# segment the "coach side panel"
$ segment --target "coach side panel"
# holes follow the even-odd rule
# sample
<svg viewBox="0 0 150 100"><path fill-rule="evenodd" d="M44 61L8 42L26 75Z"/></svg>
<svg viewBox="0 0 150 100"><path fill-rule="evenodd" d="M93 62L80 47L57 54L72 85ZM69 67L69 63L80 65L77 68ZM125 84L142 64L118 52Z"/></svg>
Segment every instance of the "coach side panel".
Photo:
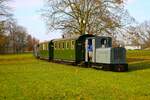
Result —
<svg viewBox="0 0 150 100"><path fill-rule="evenodd" d="M73 40L65 40L63 41L55 41L54 44L54 59L65 60L71 61L75 61L75 41Z"/></svg>
<svg viewBox="0 0 150 100"><path fill-rule="evenodd" d="M45 43L43 43L39 44L39 52L40 58L47 59L49 59L49 53L48 44L50 43L47 42Z"/></svg>

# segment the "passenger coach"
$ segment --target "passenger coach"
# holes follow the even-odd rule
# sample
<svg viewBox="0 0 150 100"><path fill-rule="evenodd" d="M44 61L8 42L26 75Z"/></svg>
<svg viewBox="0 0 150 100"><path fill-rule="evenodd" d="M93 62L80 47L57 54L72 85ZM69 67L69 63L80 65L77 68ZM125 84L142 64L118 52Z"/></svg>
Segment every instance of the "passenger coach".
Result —
<svg viewBox="0 0 150 100"><path fill-rule="evenodd" d="M34 50L36 50L34 53L36 56L42 59L46 59L50 61L57 61L66 62L70 62L76 65L95 66L100 67L105 70L122 71L127 71L128 69L128 65L126 62L126 52L125 48L120 47L116 48L112 48L112 40L110 37L98 36L94 35L90 35L86 34L88 35L83 35L78 37L72 38L61 39L57 39L46 42L41 43L37 45L36 45ZM89 51L89 47L91 46L91 51Z"/></svg>

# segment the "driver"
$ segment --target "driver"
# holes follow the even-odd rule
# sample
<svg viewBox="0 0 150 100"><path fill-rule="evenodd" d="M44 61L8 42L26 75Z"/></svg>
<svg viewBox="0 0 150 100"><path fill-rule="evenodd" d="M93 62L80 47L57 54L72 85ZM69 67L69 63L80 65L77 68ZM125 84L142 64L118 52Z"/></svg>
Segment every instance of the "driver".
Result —
<svg viewBox="0 0 150 100"><path fill-rule="evenodd" d="M93 52L92 39L89 39L88 42L88 61L91 61L92 60Z"/></svg>

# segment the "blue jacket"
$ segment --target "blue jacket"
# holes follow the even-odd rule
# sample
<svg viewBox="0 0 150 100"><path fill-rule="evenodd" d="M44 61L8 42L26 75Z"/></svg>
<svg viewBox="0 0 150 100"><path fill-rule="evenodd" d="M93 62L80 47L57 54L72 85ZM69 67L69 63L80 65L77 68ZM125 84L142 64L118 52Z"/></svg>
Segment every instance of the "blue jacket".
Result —
<svg viewBox="0 0 150 100"><path fill-rule="evenodd" d="M88 45L88 51L93 51L93 46L92 45Z"/></svg>

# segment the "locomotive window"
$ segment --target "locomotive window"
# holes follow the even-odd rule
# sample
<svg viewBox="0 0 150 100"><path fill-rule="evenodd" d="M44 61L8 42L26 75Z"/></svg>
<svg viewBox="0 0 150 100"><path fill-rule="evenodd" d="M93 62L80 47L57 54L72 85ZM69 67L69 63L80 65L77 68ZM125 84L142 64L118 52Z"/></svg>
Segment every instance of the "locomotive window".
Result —
<svg viewBox="0 0 150 100"><path fill-rule="evenodd" d="M101 45L104 49L105 48L107 44L107 40L106 39L102 39L101 41Z"/></svg>

